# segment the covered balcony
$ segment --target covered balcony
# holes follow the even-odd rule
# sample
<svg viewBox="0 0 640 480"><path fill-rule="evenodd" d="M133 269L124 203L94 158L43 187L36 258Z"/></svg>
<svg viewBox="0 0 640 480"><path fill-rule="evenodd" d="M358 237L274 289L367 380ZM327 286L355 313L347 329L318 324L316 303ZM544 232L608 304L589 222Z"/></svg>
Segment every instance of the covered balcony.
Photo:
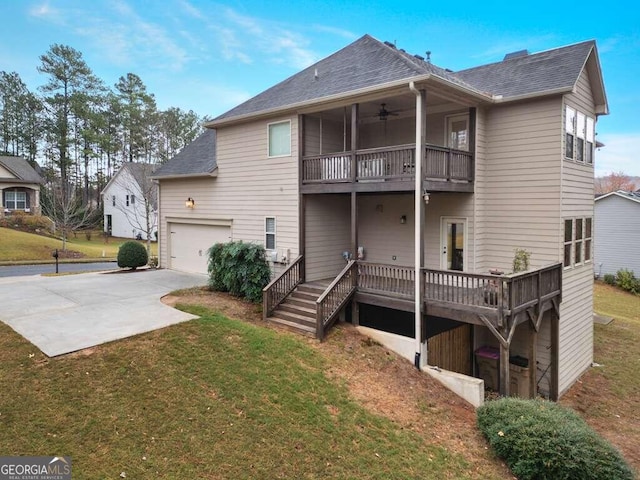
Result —
<svg viewBox="0 0 640 480"><path fill-rule="evenodd" d="M409 92L379 99L307 114L302 116L301 175L301 189L303 193L336 193L359 192L413 191L415 187L416 158L421 158L421 173L423 189L435 192L474 192L475 109L432 94L424 94L423 124L418 127L422 133L422 155L416 153L416 101L414 95Z"/></svg>

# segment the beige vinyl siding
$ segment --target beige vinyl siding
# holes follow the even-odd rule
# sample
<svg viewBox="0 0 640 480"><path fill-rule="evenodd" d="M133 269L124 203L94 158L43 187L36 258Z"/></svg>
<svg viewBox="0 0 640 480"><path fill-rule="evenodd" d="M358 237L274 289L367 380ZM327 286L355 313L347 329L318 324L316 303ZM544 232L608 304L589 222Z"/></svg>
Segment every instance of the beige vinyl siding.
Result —
<svg viewBox="0 0 640 480"><path fill-rule="evenodd" d="M466 220L465 243L465 271L474 272L474 200L472 194L439 193L431 194L429 203L424 206L425 210L425 264L426 268L441 269L442 237L442 218L460 218Z"/></svg>
<svg viewBox="0 0 640 480"><path fill-rule="evenodd" d="M510 272L515 248L526 248L531 254L531 267L537 267L557 262L559 258L557 244L560 234L560 165L561 137L560 132L562 103L560 98L551 98L543 100L495 107L486 111L479 110L478 123L476 174L476 270L483 273L494 267Z"/></svg>
<svg viewBox="0 0 640 480"><path fill-rule="evenodd" d="M305 199L305 267L306 280L311 281L330 278L334 278L345 266L346 262L342 256L342 252L351 250L350 237L350 195L307 195Z"/></svg>
<svg viewBox="0 0 640 480"><path fill-rule="evenodd" d="M166 230L167 217L173 217L190 221L200 219L226 219L232 221L232 239L265 244L265 217L276 217L276 250L290 249L290 259L298 256L298 172L297 117L280 117L269 120L217 129L217 178L161 180L160 203L161 214L160 259L162 265L167 265ZM291 120L291 155L268 158L268 123ZM186 197L194 197L196 204L194 209L185 208Z"/></svg>
<svg viewBox="0 0 640 480"><path fill-rule="evenodd" d="M590 365L593 359L593 261L563 271L563 301L561 305L560 338L560 358L559 393L563 394ZM564 230L563 219L568 218L578 218L593 217L594 195L594 170L592 165L579 164L571 160L562 160L562 208L560 228ZM565 96L562 111L564 115L565 111L564 105L568 105L595 120L595 107L587 72L584 70L579 79L574 93ZM559 258L563 257L563 237L558 242ZM560 128L564 134L564 116ZM564 159L564 144L561 157Z"/></svg>
<svg viewBox="0 0 640 480"><path fill-rule="evenodd" d="M4 167L1 164L0 167L0 178L7 179L17 178L16 177L16 176L10 172Z"/></svg>
<svg viewBox="0 0 640 480"><path fill-rule="evenodd" d="M414 266L414 228L415 223L413 194L399 194L395 195L358 195L358 242L365 250L365 261L393 265ZM406 223L402 224L400 220L403 215L406 216Z"/></svg>

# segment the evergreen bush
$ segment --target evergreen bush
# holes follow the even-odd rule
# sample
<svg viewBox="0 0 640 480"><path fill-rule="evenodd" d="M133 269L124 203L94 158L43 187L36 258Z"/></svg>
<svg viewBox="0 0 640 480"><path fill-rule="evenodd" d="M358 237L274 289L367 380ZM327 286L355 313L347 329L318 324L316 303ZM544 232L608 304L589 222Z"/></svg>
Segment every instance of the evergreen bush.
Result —
<svg viewBox="0 0 640 480"><path fill-rule="evenodd" d="M626 269L619 269L616 274L616 285L626 291L636 294L640 293L640 280L635 277L634 272Z"/></svg>
<svg viewBox="0 0 640 480"><path fill-rule="evenodd" d="M146 265L148 261L148 256L145 247L140 243L133 241L127 241L121 245L118 251L117 261L120 268L129 268L134 270L138 267L141 267Z"/></svg>
<svg viewBox="0 0 640 480"><path fill-rule="evenodd" d="M514 398L504 398L487 402L477 410L478 427L494 449L497 455L504 459L519 480L555 480L559 479L572 480L633 480L634 473L621 455L615 448L588 426L580 416L570 409L545 400L525 400Z"/></svg>
<svg viewBox="0 0 640 480"><path fill-rule="evenodd" d="M603 278L604 283L609 285L614 286L616 285L616 276L612 274L605 274Z"/></svg>
<svg viewBox="0 0 640 480"><path fill-rule="evenodd" d="M264 246L240 242L219 243L210 248L208 252L209 258L208 270L209 274L209 286L212 290L228 292L236 296L244 297L253 302L258 303L262 301L262 290L270 280L270 270L266 259Z"/></svg>

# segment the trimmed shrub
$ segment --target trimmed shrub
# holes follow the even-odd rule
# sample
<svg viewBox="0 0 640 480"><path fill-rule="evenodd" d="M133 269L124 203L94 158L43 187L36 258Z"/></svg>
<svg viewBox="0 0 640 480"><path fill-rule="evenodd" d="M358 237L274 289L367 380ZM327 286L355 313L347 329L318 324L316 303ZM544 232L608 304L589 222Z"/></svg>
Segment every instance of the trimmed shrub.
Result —
<svg viewBox="0 0 640 480"><path fill-rule="evenodd" d="M145 266L148 261L148 256L145 247L140 243L133 241L127 241L120 246L117 258L118 266L122 268L129 268L134 270L138 267Z"/></svg>
<svg viewBox="0 0 640 480"><path fill-rule="evenodd" d="M503 398L498 400L488 402L477 410L477 420L479 428L496 452L509 466L516 477L521 480L554 480L558 479L573 480L591 480L606 479L633 480L634 473L621 455L613 446L591 429L581 417L572 410L552 402L541 400L525 400L513 398Z"/></svg>
<svg viewBox="0 0 640 480"><path fill-rule="evenodd" d="M265 255L265 249L260 245L240 242L221 243L216 244L208 250L209 260L208 268L209 276L209 288L212 290L228 292L236 296L244 297L253 302L258 303L262 301L262 290L270 280L270 270Z"/></svg>
<svg viewBox="0 0 640 480"><path fill-rule="evenodd" d="M615 275L611 274L605 274L603 278L604 283L612 286L616 286L616 279Z"/></svg>
<svg viewBox="0 0 640 480"><path fill-rule="evenodd" d="M626 291L636 294L640 293L640 281L635 277L634 272L626 269L619 269L616 274L616 285Z"/></svg>

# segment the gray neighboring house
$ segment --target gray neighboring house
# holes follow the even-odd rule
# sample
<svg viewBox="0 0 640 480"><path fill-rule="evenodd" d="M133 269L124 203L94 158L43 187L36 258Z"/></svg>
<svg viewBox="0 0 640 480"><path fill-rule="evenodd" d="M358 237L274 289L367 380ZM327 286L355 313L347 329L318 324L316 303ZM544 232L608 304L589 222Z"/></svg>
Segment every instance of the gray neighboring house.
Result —
<svg viewBox="0 0 640 480"><path fill-rule="evenodd" d="M640 276L640 192L615 191L595 198L594 229L594 248L595 274L601 277L606 274L614 274L621 269L633 270L636 276Z"/></svg>
<svg viewBox="0 0 640 480"><path fill-rule="evenodd" d="M366 35L205 124L216 137L202 136L156 173L159 184L159 263L169 269L206 272L206 250L217 241L236 240L264 244L275 278L265 291L263 309L266 320L323 339L337 318L348 318L368 335L435 376L453 388L465 385L470 402L483 402L476 376L504 394L561 396L593 362L593 264L591 251L595 138L596 118L609 112L596 44L588 41L533 54L523 51L508 55L501 61L457 72L438 67L428 60ZM520 275L509 275L517 248L531 252L530 271ZM530 368L510 364L512 359L526 358Z"/></svg>
<svg viewBox="0 0 640 480"><path fill-rule="evenodd" d="M24 157L10 156L0 156L0 216L9 215L15 211L20 211L33 214L40 214L41 210L40 205L40 187L43 182L42 178Z"/></svg>

